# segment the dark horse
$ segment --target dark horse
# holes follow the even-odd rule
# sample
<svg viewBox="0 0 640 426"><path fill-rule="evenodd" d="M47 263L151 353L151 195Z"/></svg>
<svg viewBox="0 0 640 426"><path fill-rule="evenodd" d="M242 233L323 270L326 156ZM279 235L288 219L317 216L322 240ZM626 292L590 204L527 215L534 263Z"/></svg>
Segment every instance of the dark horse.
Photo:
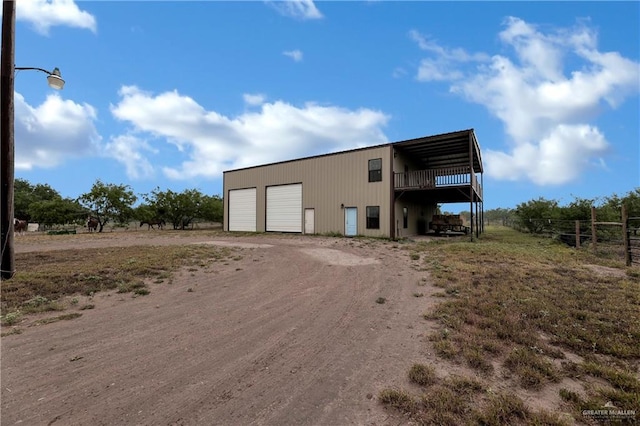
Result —
<svg viewBox="0 0 640 426"><path fill-rule="evenodd" d="M14 219L14 232L20 234L21 234L27 230L28 226L28 221L15 218Z"/></svg>
<svg viewBox="0 0 640 426"><path fill-rule="evenodd" d="M140 223L140 227L141 227L145 224L149 225L148 226L148 230L152 228L154 228L154 226L158 226L158 229L163 229L163 228L166 223L163 219L151 219L153 220L145 221L141 221Z"/></svg>
<svg viewBox="0 0 640 426"><path fill-rule="evenodd" d="M89 216L87 219L87 227L89 232L92 232L97 231L99 223L99 221L97 218Z"/></svg>

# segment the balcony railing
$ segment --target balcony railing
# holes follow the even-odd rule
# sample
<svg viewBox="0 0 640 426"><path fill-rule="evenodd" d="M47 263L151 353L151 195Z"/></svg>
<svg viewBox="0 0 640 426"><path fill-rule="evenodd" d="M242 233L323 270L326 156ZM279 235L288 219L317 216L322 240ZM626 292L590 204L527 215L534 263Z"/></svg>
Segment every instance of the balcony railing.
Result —
<svg viewBox="0 0 640 426"><path fill-rule="evenodd" d="M421 189L433 189L443 187L472 185L478 195L482 196L482 189L474 172L468 167L455 167L451 168L447 168L420 170L398 173L394 173L394 188L398 190Z"/></svg>

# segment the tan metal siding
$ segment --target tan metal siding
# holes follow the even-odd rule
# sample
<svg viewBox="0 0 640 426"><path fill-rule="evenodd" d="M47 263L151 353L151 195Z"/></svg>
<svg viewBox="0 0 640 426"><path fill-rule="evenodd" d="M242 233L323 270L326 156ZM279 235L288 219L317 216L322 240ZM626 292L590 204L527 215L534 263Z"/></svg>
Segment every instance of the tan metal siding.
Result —
<svg viewBox="0 0 640 426"><path fill-rule="evenodd" d="M390 193L389 187L392 176L389 169L391 145L379 147L336 154L228 172L224 173L225 215L225 229L227 229L228 218L227 195L230 189L257 187L257 232L265 232L265 195L267 186L297 183L302 183L303 203L302 208L315 208L315 233L338 232L344 234L344 210L341 206L358 208L358 234L372 236L389 236ZM366 230L366 206L380 206L380 230ZM382 157L382 182L368 182L368 160Z"/></svg>

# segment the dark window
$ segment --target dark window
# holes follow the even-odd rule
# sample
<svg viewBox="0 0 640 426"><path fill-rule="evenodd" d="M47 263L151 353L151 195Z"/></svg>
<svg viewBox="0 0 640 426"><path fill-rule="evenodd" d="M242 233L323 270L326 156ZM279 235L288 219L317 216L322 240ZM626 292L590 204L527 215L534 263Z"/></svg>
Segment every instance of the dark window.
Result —
<svg viewBox="0 0 640 426"><path fill-rule="evenodd" d="M379 206L366 206L366 229L380 229L379 222Z"/></svg>
<svg viewBox="0 0 640 426"><path fill-rule="evenodd" d="M403 228L408 228L408 209L409 208L405 207L403 209Z"/></svg>
<svg viewBox="0 0 640 426"><path fill-rule="evenodd" d="M382 181L382 159L380 158L378 159L373 159L369 160L368 167L369 178L369 182L375 182Z"/></svg>

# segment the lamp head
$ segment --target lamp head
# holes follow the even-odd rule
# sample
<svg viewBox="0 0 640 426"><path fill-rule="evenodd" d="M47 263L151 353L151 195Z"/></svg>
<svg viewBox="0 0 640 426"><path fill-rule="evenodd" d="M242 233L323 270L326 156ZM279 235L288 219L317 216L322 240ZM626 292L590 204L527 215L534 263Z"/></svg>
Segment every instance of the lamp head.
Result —
<svg viewBox="0 0 640 426"><path fill-rule="evenodd" d="M59 90L63 89L65 82L61 77L60 69L56 67L48 76L47 79L49 86L57 90Z"/></svg>

